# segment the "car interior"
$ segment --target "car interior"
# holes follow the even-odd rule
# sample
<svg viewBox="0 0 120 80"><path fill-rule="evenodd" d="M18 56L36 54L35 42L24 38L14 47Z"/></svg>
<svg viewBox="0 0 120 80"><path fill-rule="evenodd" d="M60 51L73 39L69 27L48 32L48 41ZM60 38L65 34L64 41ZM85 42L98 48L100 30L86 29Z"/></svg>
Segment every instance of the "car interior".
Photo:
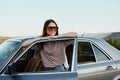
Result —
<svg viewBox="0 0 120 80"><path fill-rule="evenodd" d="M83 64L91 62L95 62L96 61L95 58L93 50L91 44L88 42L79 42L78 45L78 64Z"/></svg>

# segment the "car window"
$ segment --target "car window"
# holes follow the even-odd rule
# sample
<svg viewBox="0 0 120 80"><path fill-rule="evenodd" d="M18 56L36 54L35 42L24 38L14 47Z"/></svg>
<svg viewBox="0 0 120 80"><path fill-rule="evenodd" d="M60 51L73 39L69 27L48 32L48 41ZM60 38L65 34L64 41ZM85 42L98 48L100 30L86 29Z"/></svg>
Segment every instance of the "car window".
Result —
<svg viewBox="0 0 120 80"><path fill-rule="evenodd" d="M104 61L109 60L109 59L102 50L101 50L93 44L92 44L89 42L78 42L78 64L82 64L94 62Z"/></svg>
<svg viewBox="0 0 120 80"><path fill-rule="evenodd" d="M94 45L93 44L93 48L96 56L96 61L105 61L110 59L99 49L99 48Z"/></svg>
<svg viewBox="0 0 120 80"><path fill-rule="evenodd" d="M93 50L91 44L88 42L79 42L78 45L78 64L81 64L91 62L95 62L95 56L93 52Z"/></svg>
<svg viewBox="0 0 120 80"><path fill-rule="evenodd" d="M16 65L16 72L20 72L18 73L22 72L25 72L25 68L27 64L31 57L33 57L34 53L35 50L34 50L30 48L30 49L26 51L24 55L23 55L17 60ZM21 50L17 53L22 54L23 50L25 50L25 48L21 48L23 49L19 49ZM17 55L17 57L19 56L21 55Z"/></svg>
<svg viewBox="0 0 120 80"><path fill-rule="evenodd" d="M42 48L44 44L45 46L45 43L48 43L50 47L51 43L52 42L57 42L56 41L53 41L48 41L44 42L39 42L30 47L29 48L24 54L24 55L21 56L16 63L16 72L20 73L29 72L46 72L46 68L44 67L43 62L41 58L40 51ZM73 49L73 45L75 44L71 44L75 42L73 41L75 40L71 40L72 39L68 40L57 40L57 41L58 42L62 42L61 43L65 42L65 44L67 47L65 48L66 56L66 60L64 64L64 65L66 69L65 72L67 69L67 71L71 70L72 61ZM22 54L23 50L26 50L28 48L24 48L26 49L22 49L20 52L19 50L19 54ZM68 42L71 42L70 46L68 43Z"/></svg>
<svg viewBox="0 0 120 80"><path fill-rule="evenodd" d="M19 55L21 55L26 48L27 47L21 47L12 60L12 61L19 57ZM24 57L20 58L22 59L25 59L26 58L26 54L25 53Z"/></svg>

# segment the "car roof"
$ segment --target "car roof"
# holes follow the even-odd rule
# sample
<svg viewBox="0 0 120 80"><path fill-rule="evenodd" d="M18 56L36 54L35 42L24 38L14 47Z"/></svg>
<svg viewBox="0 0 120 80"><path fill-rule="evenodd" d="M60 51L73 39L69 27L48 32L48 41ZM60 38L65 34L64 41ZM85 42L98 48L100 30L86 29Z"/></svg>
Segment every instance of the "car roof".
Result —
<svg viewBox="0 0 120 80"><path fill-rule="evenodd" d="M6 40L7 41L14 41L23 42L29 39L32 39L36 37L34 36L28 36L26 37L22 36L20 37L16 37Z"/></svg>

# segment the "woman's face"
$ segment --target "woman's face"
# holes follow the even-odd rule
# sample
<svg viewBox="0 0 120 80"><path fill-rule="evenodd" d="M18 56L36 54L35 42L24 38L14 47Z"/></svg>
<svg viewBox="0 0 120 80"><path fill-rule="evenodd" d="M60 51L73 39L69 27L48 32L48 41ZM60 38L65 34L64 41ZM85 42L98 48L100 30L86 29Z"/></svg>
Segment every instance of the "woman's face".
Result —
<svg viewBox="0 0 120 80"><path fill-rule="evenodd" d="M48 26L47 29L47 34L50 36L54 36L56 33L58 29L55 24L56 23L51 22Z"/></svg>

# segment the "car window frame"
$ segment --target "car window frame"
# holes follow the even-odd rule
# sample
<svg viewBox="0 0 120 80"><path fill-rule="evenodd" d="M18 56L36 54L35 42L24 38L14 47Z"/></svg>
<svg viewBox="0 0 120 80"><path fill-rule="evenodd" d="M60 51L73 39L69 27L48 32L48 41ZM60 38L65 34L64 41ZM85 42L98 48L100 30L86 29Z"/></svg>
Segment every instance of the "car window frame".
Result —
<svg viewBox="0 0 120 80"><path fill-rule="evenodd" d="M73 47L74 45L73 49L72 57L72 62L70 63L72 63L70 72L71 71L73 71L77 68L74 67L74 63L75 64L73 59L75 54L73 54L74 53L76 48L75 48L75 44L77 39L75 38L56 38L58 39L48 40L38 40L34 42L27 47L26 48L14 61L15 64L28 50L36 44L39 43L41 43L53 41L66 40L74 40L74 41ZM43 73L41 72L27 72L28 73ZM21 72L23 73L16 73L18 74L22 74L27 73L25 72ZM61 71L54 71L57 72L63 72ZM42 72L45 73L49 71L47 71L45 72ZM54 72L50 72L48 73L52 73ZM68 71L63 71L66 72Z"/></svg>
<svg viewBox="0 0 120 80"><path fill-rule="evenodd" d="M92 45L93 50L96 60L96 62L102 62L102 61L98 61L97 59L97 55L94 49L95 46L106 58L107 56L107 60L102 60L104 61L108 61L111 60L111 59L103 49L97 45L92 43L91 45Z"/></svg>
<svg viewBox="0 0 120 80"><path fill-rule="evenodd" d="M93 42L91 42L92 47L94 52L95 53L93 46L97 47L109 60L113 60L112 59L109 54L108 54L101 48L102 47ZM100 61L95 61L98 62ZM95 55L96 55L97 54L95 54Z"/></svg>
<svg viewBox="0 0 120 80"><path fill-rule="evenodd" d="M88 39L78 39L78 42L76 43L83 42L89 42L92 48L94 56L95 56L95 60L97 60L97 59L93 46L94 45L99 49L101 50L103 54L109 58L109 60L103 61L97 61L89 63L80 64L79 65L77 61L77 66L85 65L94 64L101 63L102 62L106 62L112 60L112 59L101 47L94 42ZM78 52L77 55L78 57ZM78 46L77 45L77 47L78 47Z"/></svg>
<svg viewBox="0 0 120 80"><path fill-rule="evenodd" d="M79 39L77 43L82 42L84 42L89 43L93 52L95 59L96 61L96 57L94 53L93 48L91 44L91 41L89 40ZM77 65L81 65L86 64L93 63L95 62L87 62L82 64L78 64L78 60L77 62ZM77 55L78 57L78 53L77 51ZM77 45L77 47L78 47L78 46Z"/></svg>

